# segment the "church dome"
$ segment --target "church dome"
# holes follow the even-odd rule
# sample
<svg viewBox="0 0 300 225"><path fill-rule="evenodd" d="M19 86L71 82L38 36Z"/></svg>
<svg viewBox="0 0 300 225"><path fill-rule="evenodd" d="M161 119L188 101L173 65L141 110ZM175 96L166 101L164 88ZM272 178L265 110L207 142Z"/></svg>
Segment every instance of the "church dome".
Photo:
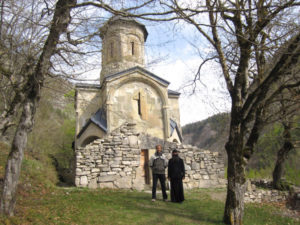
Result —
<svg viewBox="0 0 300 225"><path fill-rule="evenodd" d="M102 39L102 68L100 78L100 82L103 82L104 78L110 75L132 68L137 66L144 67L144 44L147 38L148 33L144 25L133 19L134 18L119 16L114 16L107 21L100 29L100 36Z"/></svg>

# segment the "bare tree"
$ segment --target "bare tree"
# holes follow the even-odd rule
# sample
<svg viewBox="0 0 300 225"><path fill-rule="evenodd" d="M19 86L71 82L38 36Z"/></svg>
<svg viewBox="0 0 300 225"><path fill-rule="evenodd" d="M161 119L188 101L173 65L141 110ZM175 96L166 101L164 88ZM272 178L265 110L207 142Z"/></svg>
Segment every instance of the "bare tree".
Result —
<svg viewBox="0 0 300 225"><path fill-rule="evenodd" d="M94 44L100 44L95 38L98 34L98 29L104 18L95 14L102 14L101 12L86 12L90 9L88 4L80 5L85 7L77 8L77 0L57 0L55 5L52 1L43 1L34 0L30 1L20 0L11 0L1 4L1 43L0 59L3 62L0 67L0 73L1 85L0 90L4 104L0 106L1 112L1 119L0 128L1 136L5 133L7 129L13 125L17 125L6 167L3 189L0 205L0 213L9 215L13 215L14 208L16 200L16 192L20 170L25 148L27 143L27 137L33 128L35 112L39 102L41 91L45 83L47 76L54 78L75 79L74 73L76 75L87 71L87 67L95 65L89 65L90 60L84 60L91 54L99 54L99 45L96 51ZM105 11L107 6L106 4L99 7ZM20 119L17 123L18 111Z"/></svg>
<svg viewBox="0 0 300 225"><path fill-rule="evenodd" d="M0 57L1 64L0 69L0 77L1 81L0 90L2 102L0 110L1 111L0 118L0 134L2 137L10 126L15 125L15 119L21 103L25 97L20 93L25 83L27 78L24 74L32 73L34 62L37 58L35 57L41 49L37 44L46 40L43 34L44 29L37 29L38 26L41 26L42 19L34 15L38 7L42 5L36 2L16 1L11 0L6 2L2 1L1 8L1 29L0 44L1 48ZM33 39L37 36L40 36L40 42ZM29 14L24 18L23 14ZM31 12L27 11L30 7Z"/></svg>
<svg viewBox="0 0 300 225"><path fill-rule="evenodd" d="M290 68L298 63L300 52L300 33L294 35L293 29L287 29L284 25L287 13L293 13L291 8L299 5L298 1L222 1L206 0L205 4L184 5L175 0L164 4L172 9L184 20L195 27L201 36L205 37L214 50L214 58L216 55L232 101L230 130L228 140L225 147L228 157L228 180L227 195L223 221L228 224L242 224L244 208L245 178L245 167L252 154L260 133L263 127L268 103L272 101L279 93L288 88L299 87L299 81L293 80L280 83L280 78L290 71ZM271 60L276 52L278 56L269 68L265 63ZM287 47L283 49L282 45L288 38L292 38ZM290 23L291 27L299 25Z"/></svg>
<svg viewBox="0 0 300 225"><path fill-rule="evenodd" d="M18 124L12 144L6 167L3 188L0 205L0 212L9 215L13 215L16 198L16 192L20 170L25 148L27 143L27 138L28 134L32 129L34 122L34 117L40 97L40 92L44 82L47 73L51 65L50 57L55 53L57 44L59 40L60 35L65 32L70 22L70 12L72 8L76 3L76 0L59 0L56 4L50 30L37 63L32 71L28 71L26 75L26 81L21 92L23 96L22 111L19 123Z"/></svg>
<svg viewBox="0 0 300 225"><path fill-rule="evenodd" d="M11 0L2 3L1 26L2 34L0 37L0 44L1 48L0 55L0 78L1 82L0 89L0 94L2 102L0 105L0 138L4 138L8 129L16 126L22 104L25 96L21 93L28 78L28 74L32 73L42 52L44 44L48 36L54 11L54 5L55 1L46 1L32 0L28 1L22 0ZM55 78L59 78L73 80L79 79L77 76L100 65L100 62L97 66L92 60L87 60L88 57L100 54L99 47L99 42L100 38L97 39L98 25L104 22L102 17L96 17L91 13L84 15L84 9L80 10L74 10L72 15L73 19L69 27L68 31L64 33L56 44L56 48L50 63L50 68L45 75Z"/></svg>
<svg viewBox="0 0 300 225"><path fill-rule="evenodd" d="M281 124L283 128L282 138L283 142L279 151L278 149L276 162L274 167L272 175L273 179L272 184L274 188L280 190L284 190L288 188L286 183L282 182L282 178L284 171L284 165L285 161L288 157L289 153L297 147L297 141L293 139L292 133L297 127L295 126L296 122L295 123L295 118L300 115L299 109L300 101L300 89L286 90L277 97L278 101L274 101L275 105L277 102L277 107L280 109L270 118L274 118ZM296 76L299 81L299 76Z"/></svg>

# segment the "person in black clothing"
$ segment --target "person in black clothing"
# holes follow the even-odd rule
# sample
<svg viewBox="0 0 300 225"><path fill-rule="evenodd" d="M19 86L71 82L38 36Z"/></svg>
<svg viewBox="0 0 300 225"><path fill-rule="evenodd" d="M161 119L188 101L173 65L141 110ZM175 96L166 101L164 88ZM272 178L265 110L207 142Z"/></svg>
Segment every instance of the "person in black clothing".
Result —
<svg viewBox="0 0 300 225"><path fill-rule="evenodd" d="M157 145L156 148L156 152L150 159L149 164L152 169L153 180L152 193L152 201L155 201L156 199L156 189L158 178L160 181L162 191L163 199L165 202L167 199L166 189L165 182L166 178L165 175L165 171L168 162L166 158L162 153L162 147L161 145Z"/></svg>
<svg viewBox="0 0 300 225"><path fill-rule="evenodd" d="M170 189L171 195L171 201L173 202L177 202L181 203L184 199L183 183L182 181L185 177L185 170L183 160L178 156L178 152L176 149L172 151L172 157L169 161L168 164L168 179L170 180L171 186L171 191Z"/></svg>

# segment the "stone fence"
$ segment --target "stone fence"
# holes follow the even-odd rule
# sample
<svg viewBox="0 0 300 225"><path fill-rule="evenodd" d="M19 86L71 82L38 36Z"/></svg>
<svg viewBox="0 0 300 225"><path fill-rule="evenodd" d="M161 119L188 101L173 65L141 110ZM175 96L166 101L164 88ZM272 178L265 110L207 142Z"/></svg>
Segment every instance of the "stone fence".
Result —
<svg viewBox="0 0 300 225"><path fill-rule="evenodd" d="M135 124L130 123L126 123L119 129L109 134L103 139L99 139L82 148L75 149L76 158L75 184L80 187L99 188L119 188L143 190L150 187L145 182L144 172L146 166L141 164L141 149L155 149L155 144L161 144L163 147L163 152L169 160L170 159L172 150L175 149L179 150L179 156L183 159L185 164L186 175L183 186L187 189L203 187L224 187L226 183L224 177L224 164L221 155L215 152L199 149L195 147L187 145L180 145L152 137L148 135L135 132Z"/></svg>
<svg viewBox="0 0 300 225"><path fill-rule="evenodd" d="M292 186L290 190L288 191L282 191L276 190L272 188L272 181L270 180L262 179L260 180L247 180L247 183L245 196L244 201L247 203L252 203L273 202L286 202L288 208L293 210L297 210L300 211L300 188L296 186Z"/></svg>
<svg viewBox="0 0 300 225"><path fill-rule="evenodd" d="M245 196L245 202L257 203L266 202L282 202L287 200L289 196L289 192L287 191L282 191L276 190L271 188L271 185L267 184L271 182L264 182L264 180L258 180L260 181L252 180L247 180L247 184ZM258 188L261 187L263 188Z"/></svg>

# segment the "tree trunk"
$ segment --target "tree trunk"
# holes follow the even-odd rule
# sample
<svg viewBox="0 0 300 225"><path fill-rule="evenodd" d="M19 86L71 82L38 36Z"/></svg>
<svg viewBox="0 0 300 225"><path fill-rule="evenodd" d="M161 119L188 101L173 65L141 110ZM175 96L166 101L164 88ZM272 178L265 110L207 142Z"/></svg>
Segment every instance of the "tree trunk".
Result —
<svg viewBox="0 0 300 225"><path fill-rule="evenodd" d="M0 116L0 137L4 137L7 130L10 127L15 124L13 122L16 117L17 111L18 111L22 101L24 101L19 98L15 97L14 101L11 103L10 108L9 110L3 112ZM15 100L18 100L18 102L15 102Z"/></svg>
<svg viewBox="0 0 300 225"><path fill-rule="evenodd" d="M8 157L6 168L1 202L0 205L0 212L10 216L14 215L13 214L14 208L16 200L16 196L17 186L19 178L21 167L22 162L24 154L24 150L26 146L28 133L29 133L33 126L33 120L36 106L35 102L31 100L27 100L24 105L23 110L18 127L13 140L10 153Z"/></svg>
<svg viewBox="0 0 300 225"><path fill-rule="evenodd" d="M284 125L284 131L283 138L284 136L284 141L283 145L277 153L277 158L274 170L273 171L273 187L280 190L282 189L281 182L281 178L282 178L285 159L287 158L288 154L294 147L291 141L291 135L290 131L291 127L291 124L287 124L289 125Z"/></svg>
<svg viewBox="0 0 300 225"><path fill-rule="evenodd" d="M64 33L70 21L70 12L72 7L76 5L76 0L59 0L56 4L55 10L49 34L34 71L32 74L28 74L28 79L23 89L23 91L25 98L22 114L14 137L7 163L3 188L2 196L0 204L0 213L5 214L10 216L13 215L16 198L16 193L19 176L25 148L27 143L27 139L28 133L32 130L34 122L34 117L40 97L40 93L44 82L44 79L50 67L50 58L55 52L57 43L58 43L60 34Z"/></svg>
<svg viewBox="0 0 300 225"><path fill-rule="evenodd" d="M244 208L244 197L246 185L245 184L246 179L245 178L245 165L243 161L243 155L238 153L243 149L236 146L230 144L226 144L226 149L228 156L228 164L227 175L228 179L227 194L223 221L227 224L236 225L241 225L243 220Z"/></svg>
<svg viewBox="0 0 300 225"><path fill-rule="evenodd" d="M244 197L246 185L245 172L245 167L246 163L243 158L244 136L244 131L245 129L242 125L242 118L240 114L240 109L241 101L238 97L233 99L231 114L231 121L228 140L225 146L228 158L227 178L228 182L227 187L227 193L225 206L224 215L223 219L224 223L234 225L241 225L243 220L244 208Z"/></svg>

